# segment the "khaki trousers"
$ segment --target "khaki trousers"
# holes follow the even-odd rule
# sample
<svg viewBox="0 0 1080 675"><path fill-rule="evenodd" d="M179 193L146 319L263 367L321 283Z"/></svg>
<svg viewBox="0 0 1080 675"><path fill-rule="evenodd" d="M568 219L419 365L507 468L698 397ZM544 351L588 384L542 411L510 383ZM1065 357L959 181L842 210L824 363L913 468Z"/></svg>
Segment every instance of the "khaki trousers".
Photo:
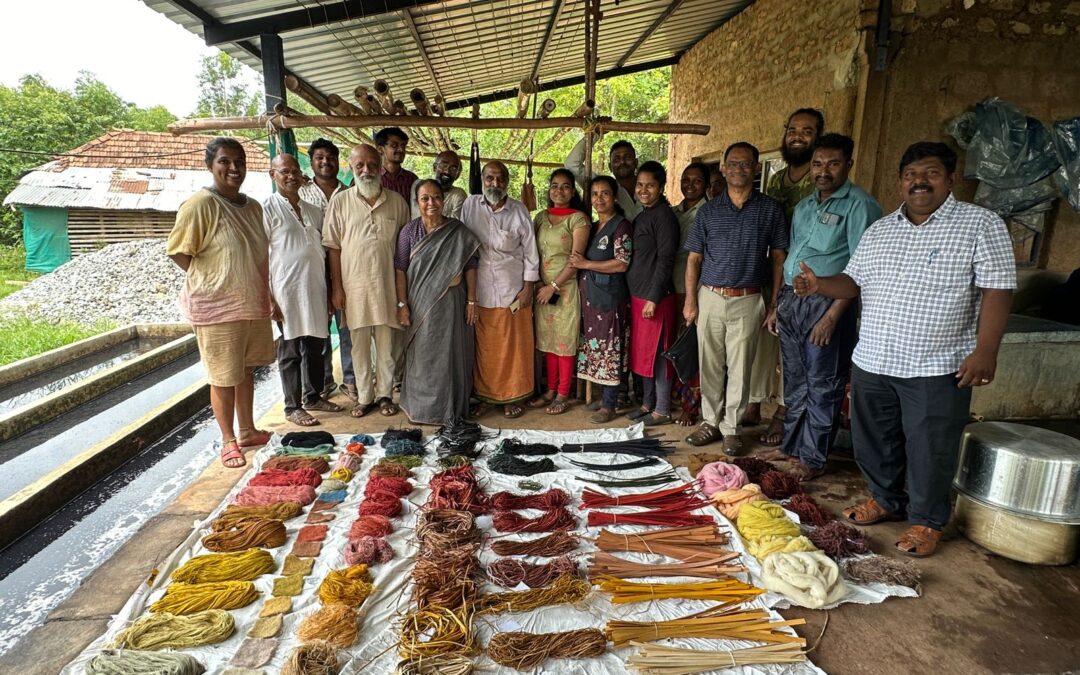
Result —
<svg viewBox="0 0 1080 675"><path fill-rule="evenodd" d="M379 325L349 329L352 340L352 359L358 390L358 403L362 405L370 404L377 399L392 398L395 365L394 334L399 331L387 325Z"/></svg>
<svg viewBox="0 0 1080 675"><path fill-rule="evenodd" d="M764 305L760 294L737 297L723 297L704 287L698 290L698 347L703 421L716 426L725 435L736 435L738 422L749 399L751 368L758 342L757 338L764 316Z"/></svg>
<svg viewBox="0 0 1080 675"><path fill-rule="evenodd" d="M779 359L779 339L766 329L760 329L758 333L756 350L751 372L749 403L760 403L775 395L779 405L784 405L783 386L783 369ZM781 365L780 369L779 378L777 378L777 364Z"/></svg>

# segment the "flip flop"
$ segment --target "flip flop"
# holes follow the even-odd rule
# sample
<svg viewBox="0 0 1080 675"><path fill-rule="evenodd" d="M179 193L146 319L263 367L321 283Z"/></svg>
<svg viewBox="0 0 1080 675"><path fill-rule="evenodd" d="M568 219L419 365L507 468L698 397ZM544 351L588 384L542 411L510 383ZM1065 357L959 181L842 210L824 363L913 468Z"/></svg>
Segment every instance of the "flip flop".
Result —
<svg viewBox="0 0 1080 675"><path fill-rule="evenodd" d="M365 416L377 407L375 403L369 403L367 404L358 404L351 409L350 414L353 418L360 418Z"/></svg>
<svg viewBox="0 0 1080 675"><path fill-rule="evenodd" d="M288 421L299 426L307 427L320 425L320 421L311 415L304 409L297 409L288 414L286 418Z"/></svg>
<svg viewBox="0 0 1080 675"><path fill-rule="evenodd" d="M246 460L242 451L239 445L235 439L232 439L223 443L220 452L220 457L222 465L227 468L241 468L246 466Z"/></svg>
<svg viewBox="0 0 1080 675"><path fill-rule="evenodd" d="M253 434L243 441L237 441L240 448L257 447L263 446L268 443L272 436L271 432L258 429L253 429Z"/></svg>
<svg viewBox="0 0 1080 675"><path fill-rule="evenodd" d="M638 418L642 422L645 427L650 427L668 424L672 422L672 418L670 414L657 416L652 413L650 413Z"/></svg>
<svg viewBox="0 0 1080 675"><path fill-rule="evenodd" d="M544 408L551 405L556 397L554 392L549 392L551 396L545 395L538 396L526 403L526 406L532 408Z"/></svg>
<svg viewBox="0 0 1080 675"><path fill-rule="evenodd" d="M570 399L563 399L555 398L545 410L546 414L555 415L563 414L570 406Z"/></svg>
<svg viewBox="0 0 1080 675"><path fill-rule="evenodd" d="M524 408L515 404L511 404L504 406L504 416L508 419L516 419L524 414Z"/></svg>

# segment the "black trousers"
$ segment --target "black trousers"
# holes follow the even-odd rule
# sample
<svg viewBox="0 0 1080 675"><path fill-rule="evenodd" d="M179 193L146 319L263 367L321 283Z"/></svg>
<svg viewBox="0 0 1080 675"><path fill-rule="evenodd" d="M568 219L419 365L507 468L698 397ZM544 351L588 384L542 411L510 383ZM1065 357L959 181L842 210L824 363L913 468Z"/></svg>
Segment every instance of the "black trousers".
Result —
<svg viewBox="0 0 1080 675"><path fill-rule="evenodd" d="M783 395L787 410L785 418L782 450L805 465L817 469L824 466L838 430L839 417L856 339L856 318L855 303L851 304L838 320L828 346L813 345L810 339L812 330L834 301L816 294L803 298L796 297L790 285L781 287L778 302L778 320L784 379Z"/></svg>
<svg viewBox="0 0 1080 675"><path fill-rule="evenodd" d="M852 426L855 457L874 499L890 512L907 513L909 523L941 530L948 522L951 509L950 496L951 484L957 469L959 446L963 431L969 420L971 388L958 389L954 373L931 377L901 378L869 373L854 365L852 375Z"/></svg>
<svg viewBox="0 0 1080 675"><path fill-rule="evenodd" d="M323 350L326 339L309 336L303 336L288 340L279 338L276 342L278 365L283 389L285 410L286 415L300 408L306 403L310 404L319 399L324 377Z"/></svg>

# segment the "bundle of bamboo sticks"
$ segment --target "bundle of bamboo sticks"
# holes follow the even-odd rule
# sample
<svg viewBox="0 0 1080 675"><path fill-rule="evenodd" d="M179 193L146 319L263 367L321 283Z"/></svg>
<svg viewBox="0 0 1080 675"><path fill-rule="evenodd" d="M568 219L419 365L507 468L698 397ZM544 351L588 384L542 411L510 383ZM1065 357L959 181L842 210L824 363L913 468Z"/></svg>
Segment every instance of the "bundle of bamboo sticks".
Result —
<svg viewBox="0 0 1080 675"><path fill-rule="evenodd" d="M627 534L619 534L603 529L595 541L596 546L602 551L611 552L633 552L659 554L685 562L705 560L713 560L728 552L719 550L720 546L729 543L729 534L714 524L708 524L656 529L641 533Z"/></svg>
<svg viewBox="0 0 1080 675"><path fill-rule="evenodd" d="M761 589L734 579L710 582L677 584L665 583L636 583L613 577L603 576L594 583L602 590L611 594L613 604L620 604L667 599L686 599L713 600L721 602L746 602L763 593Z"/></svg>
<svg viewBox="0 0 1080 675"><path fill-rule="evenodd" d="M628 659L627 664L631 669L646 675L692 675L714 671L722 667L734 667L758 664L788 664L806 662L805 653L796 645L775 644L741 649L713 651L687 649L649 645L636 642L632 645L640 647L639 651Z"/></svg>
<svg viewBox="0 0 1080 675"><path fill-rule="evenodd" d="M721 553L710 559L704 558L694 561L671 564L652 564L625 560L603 551L592 555L589 568L589 579L607 576L622 578L661 577L698 577L719 579L728 577L734 574L748 572L744 566L724 564L740 555L738 552Z"/></svg>
<svg viewBox="0 0 1080 675"><path fill-rule="evenodd" d="M643 622L616 620L609 621L605 628L606 637L619 648L635 642L648 642L671 638L692 638L746 640L775 644L789 644L805 646L804 638L781 631L781 628L806 624L804 619L770 621L768 612L763 609L739 610L740 601L731 601L678 619L655 622Z"/></svg>

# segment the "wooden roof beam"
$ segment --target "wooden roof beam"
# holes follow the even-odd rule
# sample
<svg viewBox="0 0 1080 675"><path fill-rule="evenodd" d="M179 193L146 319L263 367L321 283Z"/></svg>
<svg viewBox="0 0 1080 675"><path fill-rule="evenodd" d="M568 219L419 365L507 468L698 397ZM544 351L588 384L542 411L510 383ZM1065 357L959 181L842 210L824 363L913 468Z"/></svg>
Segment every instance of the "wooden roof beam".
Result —
<svg viewBox="0 0 1080 675"><path fill-rule="evenodd" d="M233 42L266 33L279 33L325 25L329 23L361 19L376 15L385 14L432 3L439 0L347 0L332 4L322 4L317 7L281 12L257 18L229 23L214 22L209 24L204 21L204 40L209 47L228 42Z"/></svg>
<svg viewBox="0 0 1080 675"><path fill-rule="evenodd" d="M438 96L442 97L442 92L434 69L427 52L426 48L418 31L413 17L411 12L407 8L402 14L403 19L418 49L422 60L425 66L435 91Z"/></svg>

